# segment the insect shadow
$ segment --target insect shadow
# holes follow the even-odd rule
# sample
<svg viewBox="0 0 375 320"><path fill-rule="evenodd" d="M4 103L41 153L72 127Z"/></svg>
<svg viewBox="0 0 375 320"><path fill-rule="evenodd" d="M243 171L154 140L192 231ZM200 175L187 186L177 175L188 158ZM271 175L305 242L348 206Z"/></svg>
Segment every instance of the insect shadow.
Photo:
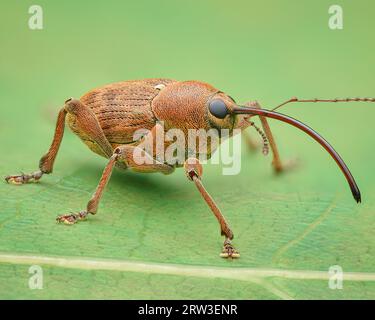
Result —
<svg viewBox="0 0 375 320"><path fill-rule="evenodd" d="M132 194L141 190L146 200L157 197L160 202L160 195L170 194L183 192L186 185L183 183L185 178L181 179L180 185L174 178L172 182L168 176L164 176L160 174L142 174L128 170L120 169L116 168L113 172L109 186L111 186L122 190L125 198L127 193ZM95 181L100 178L102 171L100 166L94 163L87 163L73 172L72 176L79 176L83 179L89 178L87 183L91 184L91 180Z"/></svg>

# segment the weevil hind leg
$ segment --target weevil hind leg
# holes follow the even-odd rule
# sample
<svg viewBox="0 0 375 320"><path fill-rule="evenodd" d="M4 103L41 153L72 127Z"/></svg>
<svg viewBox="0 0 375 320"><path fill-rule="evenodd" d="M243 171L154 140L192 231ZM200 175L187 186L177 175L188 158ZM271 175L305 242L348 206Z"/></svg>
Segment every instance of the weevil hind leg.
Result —
<svg viewBox="0 0 375 320"><path fill-rule="evenodd" d="M259 116L263 129L269 143L270 148L273 156L272 165L275 173L280 173L294 168L298 165L298 161L296 159L290 160L283 162L281 159L277 145L274 137L269 125L267 118L262 116ZM251 101L244 104L247 106L253 107L261 109L260 104L256 101ZM247 135L249 140L249 135L246 131L243 135Z"/></svg>
<svg viewBox="0 0 375 320"><path fill-rule="evenodd" d="M79 100L72 98L66 101L65 108L68 113L67 122L71 130L87 144L91 150L96 153L108 159L112 156L113 152L113 148L105 135L101 126L93 110L84 104Z"/></svg>
<svg viewBox="0 0 375 320"><path fill-rule="evenodd" d="M236 250L231 241L234 237L233 233L221 211L213 199L204 187L201 181L202 171L203 173L202 167L198 159L194 158L190 158L185 161L184 167L186 175L188 179L194 182L198 190L207 204L210 208L217 219L220 225L221 235L225 236L225 240L223 246L222 252L220 253L220 257L227 258L240 258L240 253Z"/></svg>
<svg viewBox="0 0 375 320"><path fill-rule="evenodd" d="M65 121L67 112L64 106L60 111L58 115L54 137L51 145L48 152L40 159L39 166L39 170L33 173L29 174L11 175L6 177L5 180L6 182L18 185L25 184L31 182L36 182L40 180L44 174L49 174L53 171L53 167L60 145L63 138L65 127Z"/></svg>
<svg viewBox="0 0 375 320"><path fill-rule="evenodd" d="M49 174L53 172L53 167L63 138L65 129L65 125L68 115L71 121L74 119L74 125L69 123L76 133L83 135L95 143L101 155L110 158L113 152L112 147L106 138L95 116L92 111L78 100L71 98L66 101L64 106L60 111L58 115L53 141L47 153L40 159L39 166L39 170L30 174L10 175L5 178L6 182L18 185L25 184L31 182L36 182L40 180L44 174Z"/></svg>

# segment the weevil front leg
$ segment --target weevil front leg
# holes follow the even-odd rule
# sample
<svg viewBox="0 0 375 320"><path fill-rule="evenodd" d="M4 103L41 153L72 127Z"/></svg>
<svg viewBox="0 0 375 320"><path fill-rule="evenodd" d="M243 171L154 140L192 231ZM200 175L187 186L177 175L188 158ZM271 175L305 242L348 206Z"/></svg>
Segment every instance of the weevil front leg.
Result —
<svg viewBox="0 0 375 320"><path fill-rule="evenodd" d="M202 174L203 170L201 165L198 159L194 158L190 158L185 161L184 168L188 179L194 182L198 190L214 214L218 221L220 225L221 233L225 238L222 251L220 256L224 258L239 258L240 256L239 252L235 249L231 242L234 237L232 230L230 228L228 223L213 199L206 190L203 185L201 179Z"/></svg>
<svg viewBox="0 0 375 320"><path fill-rule="evenodd" d="M290 161L283 163L281 159L277 145L275 139L268 123L267 117L259 116L264 132L268 140L270 148L272 152L273 156L272 165L276 173L280 173L284 171L292 168L296 166L296 161ZM261 109L261 107L257 101L253 101L245 103L246 106L253 107L260 109ZM244 132L247 141L252 141L247 132Z"/></svg>

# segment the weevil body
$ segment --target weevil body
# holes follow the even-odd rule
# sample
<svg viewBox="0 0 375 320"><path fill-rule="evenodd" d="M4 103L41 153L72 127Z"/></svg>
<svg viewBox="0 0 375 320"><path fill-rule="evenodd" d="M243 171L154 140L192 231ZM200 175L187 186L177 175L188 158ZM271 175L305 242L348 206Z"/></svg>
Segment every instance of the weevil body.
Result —
<svg viewBox="0 0 375 320"><path fill-rule="evenodd" d="M226 95L209 84L197 81L176 81L168 79L146 79L148 80L126 81L107 85L93 90L84 95L78 103L74 101L68 101L66 109L68 109L67 122L72 131L94 152L107 158L118 147L125 145L137 146L142 140L134 137L137 130L153 130L158 123L162 122L164 130L175 129L181 130L187 141L189 129L202 129L207 131L211 129L228 129L230 133L236 128L247 128L250 124L244 121L238 126L238 116L226 117L222 119L213 116L208 110L207 105L210 100L221 99L228 105L235 104L233 100ZM99 126L96 130L102 130L104 136L109 143L111 148L103 146L103 139L95 140L96 135L91 135L86 124L88 116L84 117L76 109L83 109L83 105L90 109L86 112L95 116ZM179 167L183 164L178 162L172 167ZM187 149L185 160L190 156ZM214 150L209 150L209 158ZM134 168L137 172L140 168Z"/></svg>
<svg viewBox="0 0 375 320"><path fill-rule="evenodd" d="M104 86L93 90L82 96L80 100L68 99L59 113L54 138L48 153L41 158L38 171L31 174L14 175L6 177L7 182L19 184L40 180L43 175L52 173L53 167L63 136L66 122L74 133L95 153L108 159L108 163L96 190L88 204L86 210L71 214L58 216L57 221L72 224L87 217L89 213L96 214L103 193L115 166L140 172L159 172L170 175L177 167L184 166L188 179L193 181L219 222L221 233L225 238L221 256L227 258L238 258L240 253L232 246L233 233L221 212L202 184L202 167L199 161L199 149L189 149L189 144L184 144L183 161L170 163L166 157L160 158L156 144L157 130L164 131L178 129L187 141L189 137L189 130L227 130L230 137L236 128L243 130L253 125L262 136L264 144L264 151L268 151L268 143L273 155L273 166L277 173L287 168L280 160L278 149L266 118L271 118L288 123L307 133L327 150L339 166L348 182L355 200L360 203L361 197L356 182L342 159L329 143L309 127L297 120L272 110L262 109L257 102L249 102L242 106L237 105L230 96L206 83L198 81L178 81L167 79L147 79L145 80L125 81ZM375 98L334 99L326 100L301 100L293 98L273 109L292 102L343 102L356 101L375 102ZM264 132L255 126L250 117L259 116ZM208 159L216 148L209 144L204 152ZM147 145L155 147L148 153ZM139 130L146 133L137 136ZM218 134L218 144L222 141Z"/></svg>

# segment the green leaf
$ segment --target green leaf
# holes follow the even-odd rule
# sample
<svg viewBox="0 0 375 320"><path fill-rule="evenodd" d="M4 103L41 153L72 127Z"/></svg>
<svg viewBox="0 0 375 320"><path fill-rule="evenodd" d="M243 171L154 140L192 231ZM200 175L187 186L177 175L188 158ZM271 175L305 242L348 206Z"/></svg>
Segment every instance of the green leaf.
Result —
<svg viewBox="0 0 375 320"><path fill-rule="evenodd" d="M220 165L205 165L203 182L224 213L234 232L234 244L241 253L241 259L230 261L219 258L223 240L216 220L194 186L179 168L172 176L115 171L103 198L98 214L72 226L56 225L56 215L84 209L96 187L106 162L92 153L67 129L53 174L45 177L37 184L14 186L0 183L0 298L21 299L36 298L221 299L344 299L351 298L374 299L375 208L373 122L375 115L374 104L293 104L279 110L309 124L331 142L347 163L361 188L363 202L358 205L354 202L344 177L326 152L305 134L284 124L270 121L283 160L299 157L300 165L296 170L277 176L271 170L271 158L249 152L243 143L240 175L224 176ZM26 14L29 2L6 3L1 22L1 33L0 86L0 172L1 176L36 170L39 160L51 143L57 111L67 97L78 97L93 87L120 80L154 77L204 80L227 92L238 101L256 99L265 107L270 108L293 96L304 98L365 95L374 96L374 43L370 41L375 24L370 13L375 7L358 2L345 4L344 30L334 31L328 28L328 5L326 1L315 1L307 5L296 1L285 3L245 2L235 6L229 1L213 8L210 2L186 2L183 7L175 2L117 2L91 5L89 15L86 5L72 2L68 5L39 1L44 10L45 28L36 32L27 29ZM44 290L29 290L29 267L33 264L42 265L44 277ZM344 271L344 290L333 290L328 287L328 269L338 264ZM170 272L160 273L163 266L172 268ZM137 270L132 269L136 262L144 265ZM249 129L254 138L258 138L256 132ZM75 259L82 259L81 264L74 264ZM353 273L346 281L345 273Z"/></svg>

